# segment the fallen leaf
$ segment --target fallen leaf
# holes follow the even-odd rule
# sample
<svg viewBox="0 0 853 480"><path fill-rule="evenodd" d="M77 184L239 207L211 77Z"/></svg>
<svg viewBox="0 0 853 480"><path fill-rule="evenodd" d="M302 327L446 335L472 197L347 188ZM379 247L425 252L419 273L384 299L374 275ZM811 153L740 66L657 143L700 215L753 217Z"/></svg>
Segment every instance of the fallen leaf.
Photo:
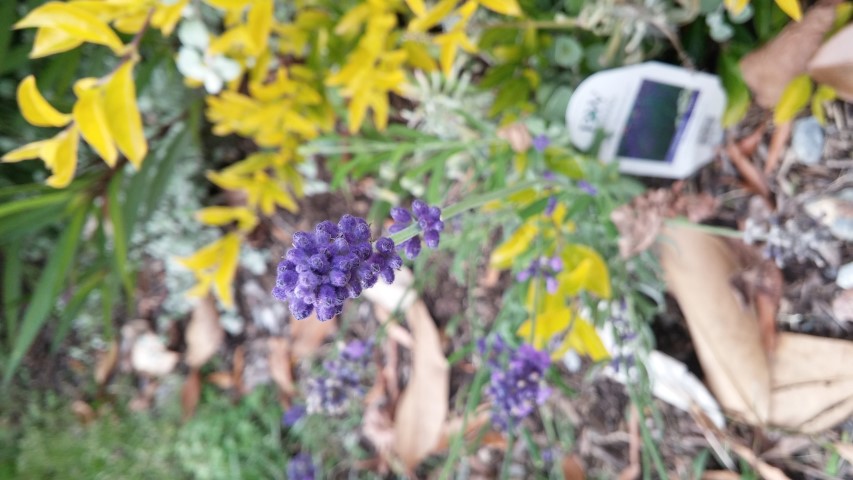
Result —
<svg viewBox="0 0 853 480"><path fill-rule="evenodd" d="M221 389L226 390L233 388L235 384L234 378L231 372L225 371L218 371L207 375L204 380L214 385Z"/></svg>
<svg viewBox="0 0 853 480"><path fill-rule="evenodd" d="M808 73L818 82L827 85L835 89L838 96L849 102L853 102L853 51L850 47L853 43L853 25L849 25L834 35L822 45L808 64Z"/></svg>
<svg viewBox="0 0 853 480"><path fill-rule="evenodd" d="M791 135L792 131L792 122L786 122L777 125L771 137L764 169L765 174L770 174L776 170L778 166Z"/></svg>
<svg viewBox="0 0 853 480"><path fill-rule="evenodd" d="M580 459L577 455L568 455L563 458L561 464L563 476L564 480L586 480L585 472ZM622 480L622 476L620 474L620 480Z"/></svg>
<svg viewBox="0 0 853 480"><path fill-rule="evenodd" d="M791 480L782 470L767 463L758 457L752 450L745 446L733 441L730 438L730 447L733 451L750 465L760 476L763 480Z"/></svg>
<svg viewBox="0 0 853 480"><path fill-rule="evenodd" d="M94 373L94 377L97 385L101 386L105 384L110 375L116 367L119 356L119 344L114 340L110 342L108 350L99 354L97 359Z"/></svg>
<svg viewBox="0 0 853 480"><path fill-rule="evenodd" d="M841 458L842 458L853 465L853 444L836 442L832 445Z"/></svg>
<svg viewBox="0 0 853 480"><path fill-rule="evenodd" d="M194 307L191 319L186 329L185 335L187 346L185 361L190 368L199 368L216 353L224 338L224 331L219 320L219 314L212 296L208 295L197 302Z"/></svg>
<svg viewBox="0 0 853 480"><path fill-rule="evenodd" d="M299 360L312 357L321 345L331 336L337 331L337 320L333 319L325 322L318 322L315 317L310 317L300 321L291 316L290 327L290 334L293 360Z"/></svg>
<svg viewBox="0 0 853 480"><path fill-rule="evenodd" d="M745 183L756 193L760 195L766 200L770 201L770 193L765 176L760 171L740 150L735 143L730 142L726 147L727 154L732 163L744 179Z"/></svg>
<svg viewBox="0 0 853 480"><path fill-rule="evenodd" d="M71 409L74 414L83 425L87 425L94 421L96 416L95 412L91 406L87 403L81 400L74 400L71 405Z"/></svg>
<svg viewBox="0 0 853 480"><path fill-rule="evenodd" d="M395 447L396 439L394 426L389 414L379 407L379 403L371 403L366 409L362 421L362 431L364 435L373 445L379 456L380 462L378 468L380 475L386 474L390 465L393 461L393 454Z"/></svg>
<svg viewBox="0 0 853 480"><path fill-rule="evenodd" d="M192 368L184 382L181 393L182 417L184 421L186 421L191 418L194 414L200 399L201 387L201 377L198 369Z"/></svg>
<svg viewBox="0 0 853 480"><path fill-rule="evenodd" d="M766 124L761 124L755 131L737 142L737 146L745 156L750 156L754 154L757 148L761 143L766 128Z"/></svg>
<svg viewBox="0 0 853 480"><path fill-rule="evenodd" d="M839 293L832 302L832 311L836 321L841 322L853 322L853 289L847 289Z"/></svg>
<svg viewBox="0 0 853 480"><path fill-rule="evenodd" d="M181 356L176 352L168 350L157 335L151 332L147 332L138 336L132 347L131 354L131 364L133 369L140 373L153 376L162 376L167 374L175 368Z"/></svg>
<svg viewBox="0 0 853 480"><path fill-rule="evenodd" d="M290 346L287 339L279 337L270 337L268 341L269 358L268 356L270 375L282 394L289 397L295 393L295 389L291 370L290 353Z"/></svg>
<svg viewBox="0 0 853 480"><path fill-rule="evenodd" d="M410 269L404 267L400 271L396 273L394 282L390 285L383 282L378 282L371 288L365 291L363 296L378 306L380 306L388 312L404 311L408 310L417 298L416 291L410 287L413 283L413 276Z"/></svg>
<svg viewBox="0 0 853 480"><path fill-rule="evenodd" d="M532 138L526 126L520 122L516 122L505 126L497 130L497 136L502 139L508 142L513 151L520 153L526 152L532 145Z"/></svg>
<svg viewBox="0 0 853 480"><path fill-rule="evenodd" d="M670 227L665 228L662 234L660 257L667 286L677 300L683 312L708 383L723 408L738 415L755 424L764 424L769 416L770 400L770 375L768 361L761 347L761 336L754 312L744 309L730 285L730 279L741 269L732 252L723 240L687 227Z"/></svg>
<svg viewBox="0 0 853 480"><path fill-rule="evenodd" d="M439 333L423 301L416 301L407 311L406 318L411 329L414 342L412 353L412 374L409 382L401 396L395 414L394 430L395 434L395 451L408 470L412 471L434 448L440 439L442 427L448 412L449 384L449 368L441 346Z"/></svg>
<svg viewBox="0 0 853 480"><path fill-rule="evenodd" d="M244 345L240 345L235 348L233 356L233 365L231 374L236 392L240 395L244 394L243 374L245 367L245 351L246 349Z"/></svg>
<svg viewBox="0 0 853 480"><path fill-rule="evenodd" d="M792 333L777 334L777 345L771 361L764 353L755 309L739 300L728 280L743 266L742 261L724 242L710 235L683 227L669 227L663 232L667 241L661 242L661 262L667 284L682 308L698 355L709 384L724 408L759 426L769 425L805 433L815 433L831 427L853 415L853 372L849 367L853 362L853 342Z"/></svg>
<svg viewBox="0 0 853 480"><path fill-rule="evenodd" d="M756 103L765 108L774 108L786 86L796 77L806 72L809 61L815 54L823 41L824 37L832 28L836 13L836 6L842 0L822 0L807 11L801 22L791 22L772 40L757 50L747 55L741 60L740 65L744 80L754 92Z"/></svg>
<svg viewBox="0 0 853 480"><path fill-rule="evenodd" d="M629 427L629 465L619 473L618 480L634 480L638 478L642 472L640 460L640 453L639 414L636 407L632 405L630 412ZM565 469L565 459L564 461L564 471Z"/></svg>
<svg viewBox="0 0 853 480"><path fill-rule="evenodd" d="M817 433L847 419L853 412L853 371L850 367L853 363L853 342L793 333L781 333L772 368L773 382L770 423L776 426L795 430L805 433Z"/></svg>
<svg viewBox="0 0 853 480"><path fill-rule="evenodd" d="M454 437L462 433L465 440L469 442L475 439L481 429L491 422L491 410L489 405L485 404L477 408L474 415L467 417L463 416L455 417L446 421L442 428L440 437L432 453L439 454L445 451L450 445Z"/></svg>

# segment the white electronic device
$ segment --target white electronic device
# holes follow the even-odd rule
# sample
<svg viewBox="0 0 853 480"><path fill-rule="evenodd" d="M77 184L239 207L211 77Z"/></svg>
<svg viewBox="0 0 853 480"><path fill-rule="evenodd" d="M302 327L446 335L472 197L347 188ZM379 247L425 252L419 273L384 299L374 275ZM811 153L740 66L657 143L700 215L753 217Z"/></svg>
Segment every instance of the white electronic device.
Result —
<svg viewBox="0 0 853 480"><path fill-rule="evenodd" d="M707 163L711 161L722 138L722 118L726 103L725 93L717 76L656 62L646 63L599 72L582 81L571 97L565 114L570 139L579 149L589 149L602 129L605 134L599 149L599 158L604 161L618 161L622 172L638 175L671 178L685 178Z"/></svg>

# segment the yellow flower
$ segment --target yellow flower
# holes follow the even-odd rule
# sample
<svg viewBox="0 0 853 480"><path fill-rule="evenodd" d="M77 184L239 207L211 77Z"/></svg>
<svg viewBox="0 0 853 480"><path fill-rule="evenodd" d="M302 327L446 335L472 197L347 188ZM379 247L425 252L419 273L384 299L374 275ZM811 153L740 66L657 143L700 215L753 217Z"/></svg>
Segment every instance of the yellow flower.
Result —
<svg viewBox="0 0 853 480"><path fill-rule="evenodd" d="M203 247L191 256L177 259L180 264L192 271L198 283L188 292L188 296L201 297L207 294L213 288L217 296L226 308L233 306L233 298L231 286L238 265L240 245L240 237L235 233L229 233L223 237Z"/></svg>

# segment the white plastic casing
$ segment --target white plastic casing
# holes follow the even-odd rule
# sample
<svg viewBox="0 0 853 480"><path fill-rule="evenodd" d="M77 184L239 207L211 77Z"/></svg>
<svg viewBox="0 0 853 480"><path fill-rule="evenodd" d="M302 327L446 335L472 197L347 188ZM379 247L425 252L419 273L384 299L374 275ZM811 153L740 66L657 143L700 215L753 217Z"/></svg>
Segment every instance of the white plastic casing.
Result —
<svg viewBox="0 0 853 480"><path fill-rule="evenodd" d="M622 172L643 176L671 178L685 178L710 161L722 137L721 122L726 102L725 94L717 76L656 62L647 63L614 69L594 74L581 83L570 98L566 114L566 120L571 141L582 150L591 147L599 128L607 134L599 149L599 158L604 161L618 160Z"/></svg>

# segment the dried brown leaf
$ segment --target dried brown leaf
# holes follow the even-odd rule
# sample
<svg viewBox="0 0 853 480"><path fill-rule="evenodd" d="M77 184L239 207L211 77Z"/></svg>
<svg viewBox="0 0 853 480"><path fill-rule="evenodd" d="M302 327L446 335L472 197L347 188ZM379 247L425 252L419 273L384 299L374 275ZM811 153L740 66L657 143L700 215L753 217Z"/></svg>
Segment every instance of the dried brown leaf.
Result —
<svg viewBox="0 0 853 480"><path fill-rule="evenodd" d="M793 333L780 333L775 359L772 366L773 386L770 421L774 425L807 433L814 433L829 428L853 415L853 368L853 342Z"/></svg>
<svg viewBox="0 0 853 480"><path fill-rule="evenodd" d="M227 371L219 371L208 374L205 378L205 381L216 386L221 389L226 390L234 388L235 384L234 378L231 372Z"/></svg>
<svg viewBox="0 0 853 480"><path fill-rule="evenodd" d="M245 352L246 350L244 345L240 345L235 348L233 356L232 375L234 386L238 394L242 395L244 393L243 374L245 367Z"/></svg>
<svg viewBox="0 0 853 480"><path fill-rule="evenodd" d="M713 471L707 471L702 474L701 480L741 480L741 475L735 472L723 470L715 470Z"/></svg>
<svg viewBox="0 0 853 480"><path fill-rule="evenodd" d="M787 122L776 126L771 137L770 143L764 168L764 172L768 175L775 171L778 167L786 147L790 139L792 131L792 122Z"/></svg>
<svg viewBox="0 0 853 480"><path fill-rule="evenodd" d="M378 402L374 402L368 405L362 420L362 431L366 439L372 443L379 456L379 464L377 468L380 474L384 475L388 471L390 466L394 463L393 453L396 440L394 426L388 412L380 408Z"/></svg>
<svg viewBox="0 0 853 480"><path fill-rule="evenodd" d="M412 470L434 449L440 438L442 429L448 410L449 382L449 368L441 346L439 333L423 301L416 301L408 310L406 315L414 340L412 352L412 376L405 390L401 395L395 414L395 451L407 469Z"/></svg>
<svg viewBox="0 0 853 480"><path fill-rule="evenodd" d="M835 19L835 6L842 0L822 0L812 8L808 9L800 22L790 22L779 35L759 49L744 57L740 63L744 79L755 94L756 103L765 108L771 108L775 106L785 88L793 78L806 72L808 63L820 46L826 33L830 30Z"/></svg>
<svg viewBox="0 0 853 480"><path fill-rule="evenodd" d="M766 178L762 172L746 157L734 143L730 142L726 147L726 151L732 163L739 172L747 185L751 190L760 195L768 201L770 200L770 193Z"/></svg>
<svg viewBox="0 0 853 480"><path fill-rule="evenodd" d="M747 447L731 440L730 446L733 451L750 465L753 469L757 471L762 479L769 480L791 480L782 470L767 463L761 459L751 450Z"/></svg>
<svg viewBox="0 0 853 480"><path fill-rule="evenodd" d="M216 353L224 338L224 331L219 320L219 314L212 296L208 295L197 302L194 307L191 319L186 329L185 335L187 346L185 357L186 364L192 368L199 368L205 363Z"/></svg>
<svg viewBox="0 0 853 480"><path fill-rule="evenodd" d="M736 144L743 154L749 157L753 155L763 139L763 136L766 129L766 124L761 124L756 130L747 136L741 139Z"/></svg>
<svg viewBox="0 0 853 480"><path fill-rule="evenodd" d="M497 134L498 138L505 140L509 143L512 150L518 153L526 152L532 145L532 138L526 126L522 122L517 122L505 126L498 129Z"/></svg>
<svg viewBox="0 0 853 480"><path fill-rule="evenodd" d="M162 376L167 374L175 368L178 362L180 357L178 353L173 351L167 350L160 338L155 334L151 332L147 332L138 336L133 345L131 352L131 365L137 372L152 376Z"/></svg>
<svg viewBox="0 0 853 480"><path fill-rule="evenodd" d="M481 405L476 411L474 415L466 419L465 417L455 417L446 421L442 428L441 435L432 453L437 454L441 453L449 447L454 437L462 433L465 440L470 442L475 438L480 430L491 422L491 413L489 405ZM464 427L464 433L462 432Z"/></svg>
<svg viewBox="0 0 853 480"><path fill-rule="evenodd" d="M115 368L117 364L119 356L119 345L114 339L109 345L109 347L106 352L99 354L95 366L94 377L97 385L101 386L105 384L107 380Z"/></svg>
<svg viewBox="0 0 853 480"><path fill-rule="evenodd" d="M296 361L312 357L321 345L326 342L326 339L334 334L337 330L337 320L333 319L323 322L319 322L314 315L300 321L291 316L290 333L293 360Z"/></svg>
<svg viewBox="0 0 853 480"><path fill-rule="evenodd" d="M290 345L287 339L279 337L269 337L268 342L269 358L268 356L270 375L278 387L280 392L288 397L292 396L295 392L291 368L290 355Z"/></svg>
<svg viewBox="0 0 853 480"><path fill-rule="evenodd" d="M564 457L561 463L563 478L566 480L586 480L585 472L580 459L577 455L569 455ZM620 474L620 480L622 477Z"/></svg>
<svg viewBox="0 0 853 480"><path fill-rule="evenodd" d="M83 425L87 425L94 421L96 417L95 411L93 409L89 404L81 400L74 400L71 405L71 409L74 414L77 418Z"/></svg>
<svg viewBox="0 0 853 480"><path fill-rule="evenodd" d="M849 25L830 38L827 42L823 44L808 64L808 72L817 82L825 84L835 89L839 96L846 101L853 102L853 51L850 47L853 43L853 25Z"/></svg>
<svg viewBox="0 0 853 480"><path fill-rule="evenodd" d="M201 387L201 377L198 369L192 368L184 382L181 393L182 416L184 421L190 419L194 414L200 399Z"/></svg>
<svg viewBox="0 0 853 480"><path fill-rule="evenodd" d="M853 323L853 289L847 289L839 293L834 299L832 303L832 311L836 321L841 322L848 322Z"/></svg>
<svg viewBox="0 0 853 480"><path fill-rule="evenodd" d="M667 286L677 300L685 316L698 355L710 387L724 409L737 414L753 423L762 424L768 419L770 404L770 372L768 362L761 347L761 335L755 313L743 307L729 281L741 268L731 250L724 241L710 235L685 227L666 227L662 235L660 257Z"/></svg>

